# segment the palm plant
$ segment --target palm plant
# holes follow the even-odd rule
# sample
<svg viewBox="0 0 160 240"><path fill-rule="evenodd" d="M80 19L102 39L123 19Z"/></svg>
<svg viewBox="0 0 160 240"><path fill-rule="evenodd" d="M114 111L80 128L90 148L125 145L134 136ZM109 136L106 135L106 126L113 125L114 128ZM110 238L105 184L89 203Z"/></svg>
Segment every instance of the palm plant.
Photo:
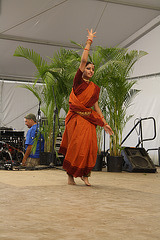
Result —
<svg viewBox="0 0 160 240"><path fill-rule="evenodd" d="M27 89L32 92L41 104L41 109L46 119L47 124L43 124L41 127L41 132L45 138L45 143L46 151L52 151L52 147L53 138L52 140L53 130L53 117L54 113L55 103L54 94L56 97L56 102L58 110L60 110L62 106L67 112L68 108L68 104L66 104L66 100L68 97L72 87L73 77L76 71L77 65L80 60L80 57L77 52L63 49L60 49L60 51L54 54L53 58L51 58L49 64L44 60L42 59L40 55L32 50L19 46L15 51L14 56L22 57L27 59L33 63L37 67L37 71L35 74L35 78L33 86L25 84L21 86ZM39 81L42 85L40 86L36 85Z"/></svg>
<svg viewBox="0 0 160 240"><path fill-rule="evenodd" d="M133 115L126 116L126 110L130 105L133 99L140 90L132 89L136 81L129 81L127 80L134 64L143 56L148 53L141 51L139 52L135 50L128 52L127 49L111 48L113 49L106 49L99 47L99 53L103 56L104 62L110 61L112 55L114 61L111 62L105 66L104 63L101 68L103 68L103 73L100 73L101 77L102 85L105 89L104 94L102 98L104 99L102 103L106 106L106 117L109 124L114 132L115 133L111 136L110 147L110 156L120 156L121 150L122 132L126 123Z"/></svg>

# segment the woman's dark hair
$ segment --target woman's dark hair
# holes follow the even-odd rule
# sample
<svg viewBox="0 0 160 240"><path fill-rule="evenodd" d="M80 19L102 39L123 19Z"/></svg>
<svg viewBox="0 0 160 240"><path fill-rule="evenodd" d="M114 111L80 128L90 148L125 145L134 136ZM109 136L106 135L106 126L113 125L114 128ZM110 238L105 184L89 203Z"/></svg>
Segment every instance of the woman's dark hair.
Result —
<svg viewBox="0 0 160 240"><path fill-rule="evenodd" d="M94 66L94 63L89 61L87 61L86 66L90 64L93 64Z"/></svg>

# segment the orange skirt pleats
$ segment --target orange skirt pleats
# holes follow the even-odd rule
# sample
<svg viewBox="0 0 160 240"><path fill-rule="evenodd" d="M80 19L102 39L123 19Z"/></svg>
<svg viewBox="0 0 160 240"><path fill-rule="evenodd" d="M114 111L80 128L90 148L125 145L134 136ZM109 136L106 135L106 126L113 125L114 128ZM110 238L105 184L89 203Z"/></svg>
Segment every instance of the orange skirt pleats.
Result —
<svg viewBox="0 0 160 240"><path fill-rule="evenodd" d="M94 125L79 115L76 115L69 121L65 129L65 131L63 135L61 146L59 152L64 153L65 157L63 164L63 168L67 171L67 173L75 177L87 176L93 168L95 166L97 155L97 142L96 129L95 125Z"/></svg>

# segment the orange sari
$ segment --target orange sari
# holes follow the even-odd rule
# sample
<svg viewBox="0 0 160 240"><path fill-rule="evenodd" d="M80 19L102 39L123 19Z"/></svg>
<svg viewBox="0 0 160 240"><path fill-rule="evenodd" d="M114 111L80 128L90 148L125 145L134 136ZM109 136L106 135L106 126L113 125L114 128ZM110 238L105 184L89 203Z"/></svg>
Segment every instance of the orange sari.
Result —
<svg viewBox="0 0 160 240"><path fill-rule="evenodd" d="M69 101L70 108L65 120L66 127L63 135L62 140L61 146L59 152L66 156L63 163L63 167L67 172L69 174L75 177L87 176L95 165L97 156L97 152L98 148L97 146L96 125L104 126L104 124L99 114L90 108L85 106L91 98L94 99L95 90L97 87L93 82L89 82L88 86L80 95L76 96L74 93L73 88L72 90ZM97 100L95 97L95 103ZM99 97L99 91L98 94Z"/></svg>

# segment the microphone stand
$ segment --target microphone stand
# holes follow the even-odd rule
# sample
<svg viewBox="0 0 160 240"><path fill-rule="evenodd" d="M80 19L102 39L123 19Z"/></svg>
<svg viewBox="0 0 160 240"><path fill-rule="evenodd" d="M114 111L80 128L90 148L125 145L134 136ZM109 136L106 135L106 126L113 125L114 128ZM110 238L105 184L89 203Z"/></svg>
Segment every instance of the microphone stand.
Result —
<svg viewBox="0 0 160 240"><path fill-rule="evenodd" d="M54 86L52 86L53 93L54 99L54 105L55 105L54 109L53 124L53 141L52 156L52 161L53 165L56 165L57 163L56 155L55 146L55 131L56 121L56 117L57 115L58 125L59 131L59 135L62 136L61 130L60 127L59 119L58 114L58 109L55 95Z"/></svg>

